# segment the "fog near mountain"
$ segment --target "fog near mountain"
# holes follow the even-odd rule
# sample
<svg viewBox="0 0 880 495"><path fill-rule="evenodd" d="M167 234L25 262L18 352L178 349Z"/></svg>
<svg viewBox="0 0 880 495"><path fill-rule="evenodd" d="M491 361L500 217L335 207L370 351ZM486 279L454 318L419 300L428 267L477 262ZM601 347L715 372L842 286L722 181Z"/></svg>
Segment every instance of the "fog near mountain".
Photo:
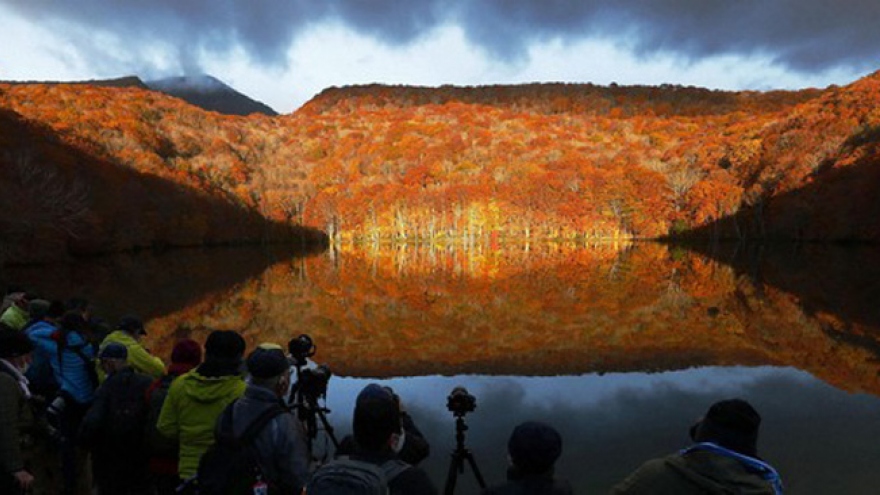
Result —
<svg viewBox="0 0 880 495"><path fill-rule="evenodd" d="M147 81L146 85L151 89L165 93L182 99L190 103L205 109L231 115L249 115L253 113L260 113L271 116L279 115L272 108L237 91L220 80L210 75L202 75L200 76L183 76Z"/></svg>

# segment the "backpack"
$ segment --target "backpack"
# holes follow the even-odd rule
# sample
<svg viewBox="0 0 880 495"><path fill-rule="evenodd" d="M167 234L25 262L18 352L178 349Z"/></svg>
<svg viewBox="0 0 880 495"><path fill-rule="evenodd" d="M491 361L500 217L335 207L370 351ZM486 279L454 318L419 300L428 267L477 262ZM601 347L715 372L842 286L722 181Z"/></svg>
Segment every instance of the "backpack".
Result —
<svg viewBox="0 0 880 495"><path fill-rule="evenodd" d="M254 486L260 481L268 483L263 477L252 442L262 429L275 417L285 412L284 408L276 404L262 412L245 430L239 439L234 437L233 430L233 410L236 400L226 407L221 415L215 442L201 458L197 470L197 483L199 495L250 495L255 493Z"/></svg>
<svg viewBox="0 0 880 495"><path fill-rule="evenodd" d="M148 407L144 400L144 395L151 382L147 376L131 371L118 378L114 386L113 394L110 398L106 415L107 426L105 432L106 438L116 441L124 441L129 448L137 448L141 450L148 411Z"/></svg>
<svg viewBox="0 0 880 495"><path fill-rule="evenodd" d="M398 459L392 459L380 465L344 457L341 457L319 468L314 474L306 489L307 495L386 495L390 494L388 484L401 473L410 467L410 465Z"/></svg>
<svg viewBox="0 0 880 495"><path fill-rule="evenodd" d="M136 374L133 370L128 369L109 377L98 391L98 397L86 414L80 426L78 436L81 445L91 450L98 449L102 452L106 452L114 445L126 445L126 450L122 457L140 458L145 456L143 443L147 406L143 398L146 389L151 382L148 377Z"/></svg>

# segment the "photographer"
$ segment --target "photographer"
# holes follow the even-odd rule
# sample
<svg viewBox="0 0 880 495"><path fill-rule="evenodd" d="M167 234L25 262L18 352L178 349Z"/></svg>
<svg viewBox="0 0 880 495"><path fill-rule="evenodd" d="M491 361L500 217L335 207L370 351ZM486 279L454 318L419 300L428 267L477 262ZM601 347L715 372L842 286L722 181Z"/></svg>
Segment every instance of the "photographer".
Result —
<svg viewBox="0 0 880 495"><path fill-rule="evenodd" d="M308 495L318 495L339 493L341 484L347 484L346 479L355 484L369 480L383 486L387 485L391 495L435 495L438 491L422 469L405 463L399 460L393 449L396 434L400 431L400 409L392 394L387 389L375 384L370 384L361 391L357 398L353 417L354 449L348 459L334 461L317 470L307 490ZM374 477L365 478L365 465L382 472L381 480ZM381 489L377 485L372 488Z"/></svg>
<svg viewBox="0 0 880 495"><path fill-rule="evenodd" d="M430 455L430 445L405 409L398 395L389 387L384 387L393 397L398 406L401 425L400 431L394 436L392 449L396 452L399 459L414 466L418 464ZM356 448L354 437L350 435L343 438L337 451L336 456L350 455Z"/></svg>
<svg viewBox="0 0 880 495"><path fill-rule="evenodd" d="M555 463L562 451L562 439L559 433L550 426L539 422L529 421L515 427L508 442L508 452L511 465L508 469L506 483L483 490L483 495L520 495L535 494L558 495L572 495L572 489L567 481L556 480L553 475Z"/></svg>
<svg viewBox="0 0 880 495"><path fill-rule="evenodd" d="M257 493L258 485L262 482L266 494L299 494L309 477L309 459L303 426L283 405L282 398L290 379L290 371L284 351L278 344L262 343L250 354L246 362L249 377L244 395L235 401L223 411L215 427L216 445L202 457L198 472L200 493L238 493L238 488ZM251 453L241 458L243 450ZM256 471L258 479L250 480Z"/></svg>
<svg viewBox="0 0 880 495"><path fill-rule="evenodd" d="M746 493L758 495L781 495L783 491L782 482L778 472L758 456L757 443L761 417L751 404L741 399L729 399L714 403L700 420L691 427L690 435L695 444L674 454L648 461L611 490L612 495L643 495L673 493L682 495L712 493Z"/></svg>

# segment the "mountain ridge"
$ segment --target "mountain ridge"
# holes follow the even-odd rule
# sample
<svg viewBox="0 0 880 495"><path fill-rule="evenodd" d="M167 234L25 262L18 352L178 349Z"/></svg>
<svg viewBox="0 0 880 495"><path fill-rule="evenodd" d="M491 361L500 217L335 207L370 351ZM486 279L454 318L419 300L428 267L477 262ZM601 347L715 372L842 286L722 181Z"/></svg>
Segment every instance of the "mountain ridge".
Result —
<svg viewBox="0 0 880 495"><path fill-rule="evenodd" d="M274 109L236 90L216 77L206 74L196 76L178 76L146 81L136 74L107 79L64 81L0 81L0 84L19 85L45 84L50 85L78 85L102 87L134 88L157 91L183 100L202 109L228 115L246 116L255 113L271 116L280 115Z"/></svg>
<svg viewBox="0 0 880 495"><path fill-rule="evenodd" d="M240 92L213 76L205 74L198 76L179 76L147 81L146 85L151 89L177 97L202 108L224 114L246 116L254 113L258 113L270 116L277 116L277 112L267 105L252 98Z"/></svg>
<svg viewBox="0 0 880 495"><path fill-rule="evenodd" d="M861 165L847 183L866 177L859 196L876 187L869 173L880 156L873 137L880 125L880 76L876 73L845 86L795 91L729 92L671 86L600 86L563 84L427 88L374 85L327 89L295 113L276 117L228 117L204 111L163 94L141 88L74 84L0 84L0 106L46 126L57 138L110 162L199 190L214 191L272 221L324 229L337 242L477 242L509 240L581 240L659 238L691 231L705 237L762 238L761 229L748 229L732 221L730 228L700 230L749 207L782 239L852 239L880 242L880 232L856 228L871 223L857 210L842 228L799 228L810 211L775 198L822 180L826 171ZM822 197L829 207L851 204L853 199L841 186Z"/></svg>

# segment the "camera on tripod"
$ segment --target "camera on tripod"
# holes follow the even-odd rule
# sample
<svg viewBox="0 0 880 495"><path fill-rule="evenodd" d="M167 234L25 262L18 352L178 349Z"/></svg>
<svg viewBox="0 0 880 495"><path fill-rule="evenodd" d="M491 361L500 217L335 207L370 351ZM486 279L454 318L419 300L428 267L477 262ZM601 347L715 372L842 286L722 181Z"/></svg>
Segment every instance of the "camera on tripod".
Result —
<svg viewBox="0 0 880 495"><path fill-rule="evenodd" d="M472 395L463 387L460 386L453 389L447 399L447 409L452 412L455 417L462 417L468 413L474 411L476 407L476 398Z"/></svg>
<svg viewBox="0 0 880 495"><path fill-rule="evenodd" d="M486 484L471 452L465 445L465 433L468 429L464 419L466 414L476 409L476 398L463 387L459 386L453 389L447 399L447 408L456 419L456 446L452 453L444 491L444 495L453 495L457 481L458 475L464 472L465 463L467 462L473 471L479 485L482 489L486 489Z"/></svg>
<svg viewBox="0 0 880 495"><path fill-rule="evenodd" d="M329 367L324 364L308 367L310 357L315 355L317 348L310 336L306 334L302 334L288 341L288 349L291 360L296 370L296 381L291 388L287 401L288 406L295 410L299 419L303 422L306 430L308 447L311 452L313 440L317 437L319 421L334 446L338 449L338 442L334 435L333 430L325 415L331 411L318 401L326 397L327 389L332 373Z"/></svg>
<svg viewBox="0 0 880 495"><path fill-rule="evenodd" d="M300 367L307 364L307 358L314 356L317 349L313 341L309 335L305 334L301 334L301 335L292 339L288 343L288 350L292 359L293 359L295 366Z"/></svg>
<svg viewBox="0 0 880 495"><path fill-rule="evenodd" d="M298 382L299 389L303 395L309 398L318 398L326 395L329 381L332 375L330 368L325 364L321 364L314 368L306 368L301 371L299 375Z"/></svg>

